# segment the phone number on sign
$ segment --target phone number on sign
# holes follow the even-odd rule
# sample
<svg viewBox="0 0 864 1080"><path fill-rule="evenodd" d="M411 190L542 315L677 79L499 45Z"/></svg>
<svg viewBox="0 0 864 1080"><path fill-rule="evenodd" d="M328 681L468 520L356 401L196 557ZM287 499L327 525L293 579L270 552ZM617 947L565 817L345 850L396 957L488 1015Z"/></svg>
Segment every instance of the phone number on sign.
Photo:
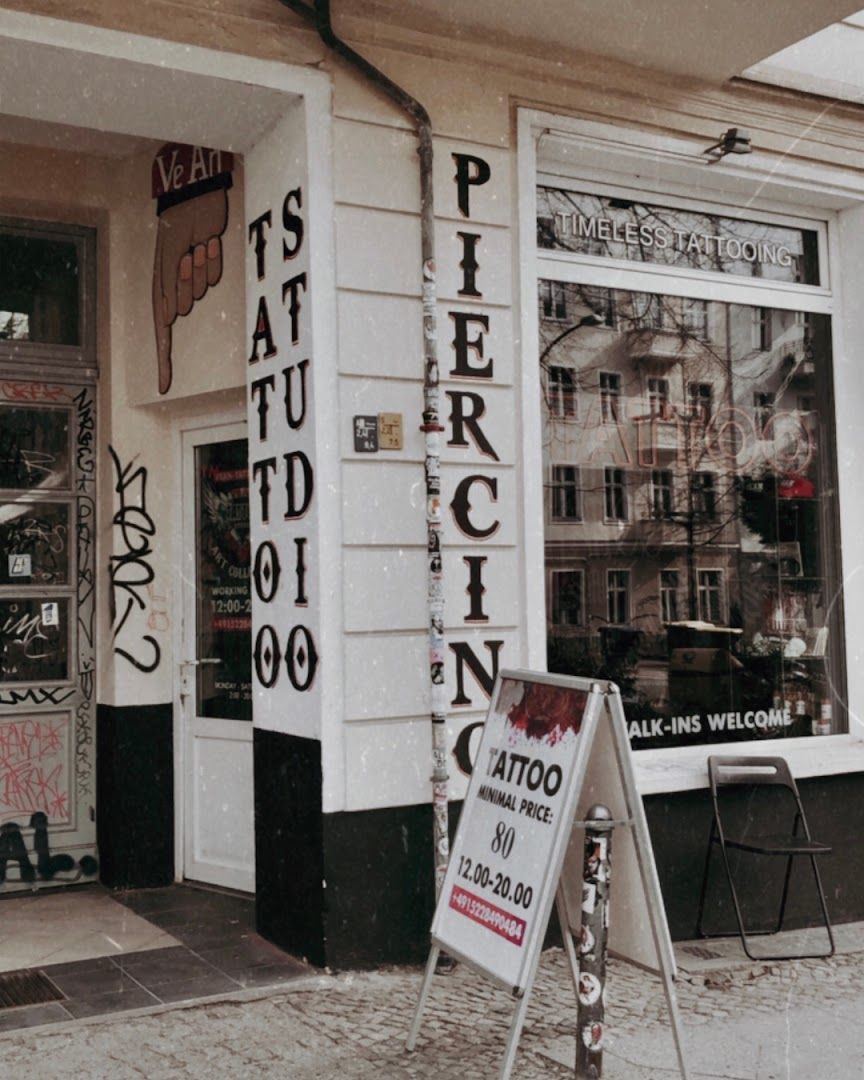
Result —
<svg viewBox="0 0 864 1080"><path fill-rule="evenodd" d="M526 924L525 920L517 917L463 889L459 885L454 885L449 900L450 907L501 936L515 945L522 945Z"/></svg>

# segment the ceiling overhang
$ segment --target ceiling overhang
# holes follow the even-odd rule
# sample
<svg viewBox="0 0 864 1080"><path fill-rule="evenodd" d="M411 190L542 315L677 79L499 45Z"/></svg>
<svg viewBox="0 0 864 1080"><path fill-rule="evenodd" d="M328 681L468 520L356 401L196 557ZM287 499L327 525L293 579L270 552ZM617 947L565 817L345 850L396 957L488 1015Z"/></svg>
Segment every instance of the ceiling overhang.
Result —
<svg viewBox="0 0 864 1080"><path fill-rule="evenodd" d="M426 0L335 0L332 9L335 29L352 19L373 21L378 28L427 33L434 36L507 49L553 61L563 61L577 53L607 57L626 64L716 83L725 81L768 56L856 11L861 0L758 0L588 0L544 0L540 6L521 0Z"/></svg>

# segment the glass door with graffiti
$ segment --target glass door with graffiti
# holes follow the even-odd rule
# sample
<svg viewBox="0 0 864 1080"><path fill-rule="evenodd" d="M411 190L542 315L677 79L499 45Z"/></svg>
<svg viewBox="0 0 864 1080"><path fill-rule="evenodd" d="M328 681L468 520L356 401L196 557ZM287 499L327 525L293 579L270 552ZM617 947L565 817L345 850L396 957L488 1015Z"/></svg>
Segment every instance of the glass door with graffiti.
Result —
<svg viewBox="0 0 864 1080"><path fill-rule="evenodd" d="M94 649L95 511L95 412L93 387L0 378L0 892L94 877L97 872L95 824Z"/></svg>
<svg viewBox="0 0 864 1080"><path fill-rule="evenodd" d="M253 801L251 664L251 602L249 568L249 472L245 424L237 423L183 433L184 494L184 560L183 647L179 678L183 720L183 874L186 878L250 892L255 888Z"/></svg>

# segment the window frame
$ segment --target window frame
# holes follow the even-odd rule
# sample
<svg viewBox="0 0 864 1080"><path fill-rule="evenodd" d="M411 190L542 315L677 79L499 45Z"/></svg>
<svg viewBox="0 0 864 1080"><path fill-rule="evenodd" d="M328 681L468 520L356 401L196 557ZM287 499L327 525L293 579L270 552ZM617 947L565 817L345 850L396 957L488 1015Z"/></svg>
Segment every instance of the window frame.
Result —
<svg viewBox="0 0 864 1080"><path fill-rule="evenodd" d="M679 601L681 586L681 572L676 568L660 568L658 576L661 621L665 625L671 622L676 622L680 620L680 606ZM676 577L674 587L664 584L664 575L672 574ZM670 595L673 599L674 607L674 614L670 609L667 616L667 601Z"/></svg>
<svg viewBox="0 0 864 1080"><path fill-rule="evenodd" d="M618 425L621 421L622 383L621 373L607 370L599 370L598 375L598 387L600 406L600 416L602 424Z"/></svg>
<svg viewBox="0 0 864 1080"><path fill-rule="evenodd" d="M581 465L563 462L552 463L550 475L550 522L555 523L565 523L570 524L583 522L583 507L581 473ZM573 492L575 513L571 515L563 515L557 512L556 505L558 496L564 488L572 488ZM556 471L565 470L573 470L575 475L572 482L563 481L556 478Z"/></svg>
<svg viewBox="0 0 864 1080"><path fill-rule="evenodd" d="M586 615L585 572L583 568L577 567L553 567L550 572L550 613L552 625L559 627L564 627L581 629L586 626ZM564 575L578 577L578 587L579 620L575 622L561 620L555 616L560 613L561 607L560 601L562 595L559 582Z"/></svg>
<svg viewBox="0 0 864 1080"><path fill-rule="evenodd" d="M611 626L630 626L632 614L632 576L630 568L606 567L606 612L607 624ZM623 597L623 608L624 618L620 620L613 618L612 610L613 606L613 595L616 599L614 606L618 606L618 598ZM613 575L622 575L623 579L621 584L613 586L612 581Z"/></svg>
<svg viewBox="0 0 864 1080"><path fill-rule="evenodd" d="M858 382L856 372L838 368L837 358L864 343L864 317L844 303L844 284L857 264L859 244L863 242L864 178L829 164L807 162L759 150L744 158L730 158L704 187L704 139L682 133L666 134L522 106L517 107L517 166L521 247L519 262L523 304L522 338L529 362L523 365L522 392L529 406L539 391L530 358L539 341L532 303L539 277L556 277L579 285L594 284L624 290L689 296L781 311L844 316L832 321L834 376L840 391ZM637 200L662 199L665 206L734 215L755 189L760 195L747 201L747 219L816 230L821 283L818 287L786 282L777 288L768 278L735 279L730 275L667 268L656 273L646 265L538 250L535 243L536 186L542 183ZM764 741L762 749L786 754L796 776L818 776L864 769L864 701L864 680L849 677L843 648L837 653L836 681L849 703L849 729L828 736ZM705 788L704 765L709 748L701 744L654 750L644 749L633 752L639 789L643 794ZM544 552L541 534L526 540L526 627L528 655L542 665L547 647L542 613L532 612L529 597L542 587ZM831 501L829 526L836 537L844 527L843 557L856 565L864 558L864 531L860 530L850 480L837 473L840 498ZM828 451L835 466L850 449L849 425L857 423L846 395L833 396L827 418ZM864 604L860 603L864 588L853 583L848 598L839 597L836 617L841 637L847 644L864 630ZM522 450L526 476L541 475L542 441L536 412L530 406ZM537 495L526 483L524 497L527 516L538 515ZM752 751L752 743L725 743L731 750ZM835 574L843 579L839 548L835 553Z"/></svg>
<svg viewBox="0 0 864 1080"><path fill-rule="evenodd" d="M726 594L726 576L722 567L696 567L696 585L698 614L701 620L723 626L727 617L728 606ZM718 620L711 619L706 617L706 610L703 601L703 595L714 595L715 589L718 603ZM703 577L707 574L718 574L718 581L716 586L703 586Z"/></svg>
<svg viewBox="0 0 864 1080"><path fill-rule="evenodd" d="M75 345L68 345L16 340L0 340L0 373L14 373L15 378L22 378L22 373L29 371L28 378L68 379L89 381L97 377L96 344L96 229L89 226L29 220L0 214L0 232L29 238L68 242L75 245L78 263L78 314L79 342Z"/></svg>
<svg viewBox="0 0 864 1080"><path fill-rule="evenodd" d="M549 364L547 371L547 401L550 405L550 412L555 420L565 422L579 421L579 387L575 368L564 364ZM565 387L564 382L551 374L560 371L569 373L571 381L570 388ZM568 413L565 406L568 399L568 393L573 412ZM554 401L555 409L551 408Z"/></svg>
<svg viewBox="0 0 864 1080"><path fill-rule="evenodd" d="M619 466L604 466L604 524L621 524L628 523L630 519L628 484L628 477L627 470ZM621 517L610 513L610 492L614 498L615 491L620 493ZM614 478L610 479L610 473L620 474L620 480Z"/></svg>

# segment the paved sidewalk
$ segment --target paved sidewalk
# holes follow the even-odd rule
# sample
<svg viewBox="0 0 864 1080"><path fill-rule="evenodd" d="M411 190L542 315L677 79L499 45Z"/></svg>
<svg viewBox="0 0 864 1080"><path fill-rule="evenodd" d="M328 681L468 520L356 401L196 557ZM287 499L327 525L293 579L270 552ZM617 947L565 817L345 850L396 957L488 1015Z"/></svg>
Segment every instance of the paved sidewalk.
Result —
<svg viewBox="0 0 864 1080"><path fill-rule="evenodd" d="M128 1013L0 1035L0 1074L22 1078L207 1078L277 1077L293 1080L334 1077L340 1080L494 1079L503 1052L511 1009L509 997L463 966L448 975L436 976L417 1050L410 1056L403 1049L421 979L420 969L397 969L360 975L314 976L282 988L140 1013ZM689 958L677 984L686 1048L694 1080L860 1080L864 1075L864 927L847 929L841 954L829 960L750 964L733 944L716 959ZM610 964L604 1080L657 1080L678 1075L660 980L615 960ZM569 972L561 950L544 953L513 1080L555 1080L573 1075L575 1005Z"/></svg>

